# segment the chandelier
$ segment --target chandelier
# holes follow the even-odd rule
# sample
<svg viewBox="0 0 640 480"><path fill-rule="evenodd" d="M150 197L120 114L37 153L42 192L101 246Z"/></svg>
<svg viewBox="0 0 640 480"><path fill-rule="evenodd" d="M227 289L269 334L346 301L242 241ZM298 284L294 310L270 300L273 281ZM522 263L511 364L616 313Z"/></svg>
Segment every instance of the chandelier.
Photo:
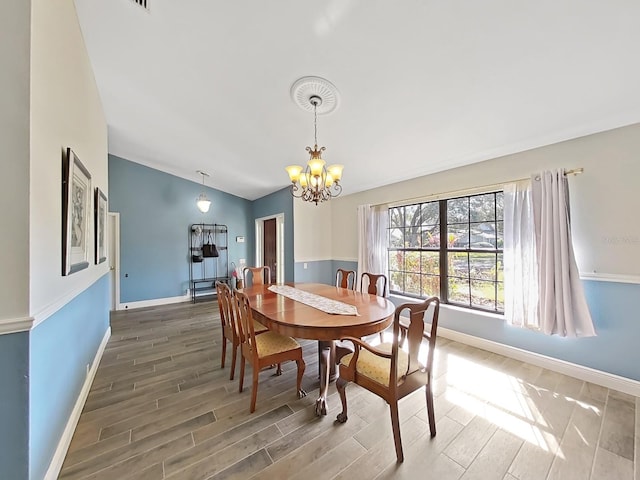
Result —
<svg viewBox="0 0 640 480"><path fill-rule="evenodd" d="M203 191L197 199L196 204L199 210L203 213L208 213L211 203L211 202ZM202 175L202 182L203 188L205 184L204 180L205 176L209 177L209 174L203 171L199 170L196 172Z"/></svg>
<svg viewBox="0 0 640 480"><path fill-rule="evenodd" d="M295 165L286 166L286 170L292 183L290 189L293 197L317 204L338 196L343 191L340 182L344 165L335 164L327 166L321 156L326 147L318 148L317 135L317 109L323 104L323 99L318 95L314 94L307 98L309 103L313 108L314 116L314 147L305 147L310 156L306 167Z"/></svg>

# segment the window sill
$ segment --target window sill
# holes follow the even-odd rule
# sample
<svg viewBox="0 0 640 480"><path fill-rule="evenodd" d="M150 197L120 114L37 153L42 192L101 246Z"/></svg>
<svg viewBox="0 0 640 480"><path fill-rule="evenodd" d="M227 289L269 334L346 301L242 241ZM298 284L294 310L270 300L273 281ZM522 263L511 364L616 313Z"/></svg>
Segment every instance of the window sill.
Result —
<svg viewBox="0 0 640 480"><path fill-rule="evenodd" d="M455 305L441 303L440 305L441 309L467 313L476 316L504 321L504 313L496 313L462 307ZM399 302L393 302L398 304L401 303L417 303L421 302L417 299L412 297L407 297L395 294L390 294L389 297L392 301L396 300Z"/></svg>

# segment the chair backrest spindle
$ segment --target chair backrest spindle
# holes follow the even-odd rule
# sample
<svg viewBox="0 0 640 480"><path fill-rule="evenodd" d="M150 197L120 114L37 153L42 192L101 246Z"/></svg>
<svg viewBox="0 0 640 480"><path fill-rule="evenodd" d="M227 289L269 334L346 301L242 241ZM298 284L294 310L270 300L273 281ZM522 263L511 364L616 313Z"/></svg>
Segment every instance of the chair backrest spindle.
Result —
<svg viewBox="0 0 640 480"><path fill-rule="evenodd" d="M368 282L366 292L367 293L385 297L387 292L387 277L383 274L373 274L368 272L364 272L361 276L361 281L360 283L362 292L365 292L365 278Z"/></svg>
<svg viewBox="0 0 640 480"><path fill-rule="evenodd" d="M347 270L338 268L336 272L336 286L353 290L356 290L356 272L352 270Z"/></svg>
<svg viewBox="0 0 640 480"><path fill-rule="evenodd" d="M258 285L265 284L265 274L266 272L267 283L270 283L271 279L271 271L269 266L263 266L259 267L243 267L243 275L245 283L248 287L248 274L251 273L251 285Z"/></svg>

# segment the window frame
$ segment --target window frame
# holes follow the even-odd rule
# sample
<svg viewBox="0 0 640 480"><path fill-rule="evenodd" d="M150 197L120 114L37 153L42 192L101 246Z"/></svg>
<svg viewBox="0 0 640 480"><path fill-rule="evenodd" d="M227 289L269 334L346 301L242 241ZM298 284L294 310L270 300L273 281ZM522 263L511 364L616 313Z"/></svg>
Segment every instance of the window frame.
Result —
<svg viewBox="0 0 640 480"><path fill-rule="evenodd" d="M504 315L504 268L503 264L504 244L504 199L502 189L425 201L420 202L396 205L389 207L388 241L387 254L389 261L387 273L389 277L389 292L394 295L421 299L425 298L422 281L425 275L439 278L439 296L442 303L476 311ZM428 225L439 229L440 241L438 247L425 247L421 241L419 247L406 245L406 231L409 227L405 218L406 208L416 206L421 209L428 204L438 204L438 225ZM469 286L468 303L452 300L449 289L449 261L451 253L467 254L467 277L451 277L461 279ZM486 278L472 276L471 262L473 254L494 254L494 277L490 281ZM417 273L407 270L406 252L418 252L421 258L418 275L420 275L420 294L407 293L407 274ZM493 224L495 247L472 247L472 226L486 223ZM471 198L493 195L493 217L488 220L477 219L473 222L473 213L471 209ZM474 305L472 291L474 281L493 284L494 289L491 306ZM449 201L466 199L468 207L465 221L449 223L448 212ZM455 247L449 245L451 225L465 226L468 237L465 247ZM392 224L393 211L402 208L402 237L403 247L392 246L392 233L398 226ZM438 274L424 273L421 252L437 252L439 261ZM402 252L403 265L401 270L392 270L391 256L394 252ZM393 289L392 273L402 273L402 291ZM420 223L421 240L424 232ZM501 196L501 202L497 199Z"/></svg>

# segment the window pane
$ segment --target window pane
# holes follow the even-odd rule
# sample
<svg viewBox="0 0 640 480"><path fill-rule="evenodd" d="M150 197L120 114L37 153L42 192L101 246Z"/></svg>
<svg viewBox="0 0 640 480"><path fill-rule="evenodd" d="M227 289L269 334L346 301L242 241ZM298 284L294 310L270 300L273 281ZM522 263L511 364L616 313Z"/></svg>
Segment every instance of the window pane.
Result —
<svg viewBox="0 0 640 480"><path fill-rule="evenodd" d="M491 222L484 222L480 223L470 223L470 248L483 249L496 249L496 240L495 223Z"/></svg>
<svg viewBox="0 0 640 480"><path fill-rule="evenodd" d="M495 219L495 198L493 193L490 194L478 195L470 197L470 221L474 222L491 221Z"/></svg>
<svg viewBox="0 0 640 480"><path fill-rule="evenodd" d="M405 248L420 248L422 239L421 232L421 226L415 226L413 227L409 227L405 228Z"/></svg>
<svg viewBox="0 0 640 480"><path fill-rule="evenodd" d="M467 281L455 278L448 278L449 300L450 302L459 303L466 305L470 305L469 285Z"/></svg>
<svg viewBox="0 0 640 480"><path fill-rule="evenodd" d="M489 282L473 280L471 282L471 306L494 310L495 308L495 292L496 284L493 282Z"/></svg>
<svg viewBox="0 0 640 480"><path fill-rule="evenodd" d="M440 248L440 232L439 225L430 225L422 227L422 248Z"/></svg>
<svg viewBox="0 0 640 480"><path fill-rule="evenodd" d="M503 221L499 221L498 223L497 221L497 241L496 245L498 249L503 249L504 243L504 226Z"/></svg>
<svg viewBox="0 0 640 480"><path fill-rule="evenodd" d="M422 225L436 225L440 223L439 214L439 206L438 202L431 202L420 205L422 209L421 214L421 221Z"/></svg>
<svg viewBox="0 0 640 480"><path fill-rule="evenodd" d="M421 252L422 268L422 273L434 275L439 275L439 252Z"/></svg>
<svg viewBox="0 0 640 480"><path fill-rule="evenodd" d="M448 255L448 272L450 277L454 277L469 278L468 259L468 253L450 252Z"/></svg>
<svg viewBox="0 0 640 480"><path fill-rule="evenodd" d="M411 251L407 251L405 254L405 271L410 272L420 273L420 252Z"/></svg>
<svg viewBox="0 0 640 480"><path fill-rule="evenodd" d="M392 271L390 274L390 290L402 293L404 292L404 276L403 272Z"/></svg>
<svg viewBox="0 0 640 480"><path fill-rule="evenodd" d="M422 297L440 296L440 280L438 276L426 275L422 275Z"/></svg>
<svg viewBox="0 0 640 480"><path fill-rule="evenodd" d="M404 207L397 207L389 209L389 217L390 227L404 227Z"/></svg>
<svg viewBox="0 0 640 480"><path fill-rule="evenodd" d="M497 271L498 269L497 279L500 283L504 281L504 271L503 256L502 252L497 255Z"/></svg>
<svg viewBox="0 0 640 480"><path fill-rule="evenodd" d="M504 193L502 192L497 192L496 195L496 219L499 220L503 220L504 218L503 214L504 204Z"/></svg>
<svg viewBox="0 0 640 480"><path fill-rule="evenodd" d="M470 269L470 277L473 279L479 279L492 281L496 281L496 255L491 253L469 253Z"/></svg>
<svg viewBox="0 0 640 480"><path fill-rule="evenodd" d="M394 228L390 230L389 246L392 248L404 248L404 229Z"/></svg>
<svg viewBox="0 0 640 480"><path fill-rule="evenodd" d="M448 225L448 244L449 248L468 248L469 244L469 235L468 224L459 224L455 225Z"/></svg>
<svg viewBox="0 0 640 480"><path fill-rule="evenodd" d="M499 282L497 285L498 296L497 297L497 311L502 312L504 312L504 286L503 282Z"/></svg>
<svg viewBox="0 0 640 480"><path fill-rule="evenodd" d="M406 274L405 279L405 290L404 288L405 293L416 296L420 295L421 288L420 287L420 279L421 275L412 273Z"/></svg>
<svg viewBox="0 0 640 480"><path fill-rule="evenodd" d="M410 205L405 207L405 226L407 227L419 225L421 224L420 219L420 205Z"/></svg>
<svg viewBox="0 0 640 480"><path fill-rule="evenodd" d="M469 220L469 197L463 197L461 198L447 200L447 224L458 223L467 223Z"/></svg>
<svg viewBox="0 0 640 480"><path fill-rule="evenodd" d="M389 251L389 270L396 271L403 270L404 264L404 252L398 251Z"/></svg>

